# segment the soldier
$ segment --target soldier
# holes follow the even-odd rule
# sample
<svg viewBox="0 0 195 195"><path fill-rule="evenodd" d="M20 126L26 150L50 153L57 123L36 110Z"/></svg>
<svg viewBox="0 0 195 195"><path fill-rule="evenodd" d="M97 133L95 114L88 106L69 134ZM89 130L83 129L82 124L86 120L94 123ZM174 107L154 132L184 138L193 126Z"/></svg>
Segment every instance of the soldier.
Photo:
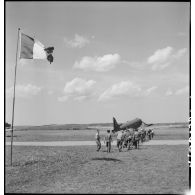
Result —
<svg viewBox="0 0 195 195"><path fill-rule="evenodd" d="M130 132L127 128L124 133L123 140L123 148L128 148L131 137L130 134Z"/></svg>
<svg viewBox="0 0 195 195"><path fill-rule="evenodd" d="M141 131L140 136L141 142L144 142L145 140L145 131L146 130L142 129L141 129L140 133Z"/></svg>
<svg viewBox="0 0 195 195"><path fill-rule="evenodd" d="M150 141L151 139L151 129L149 129L147 134L149 139Z"/></svg>
<svg viewBox="0 0 195 195"><path fill-rule="evenodd" d="M126 137L126 130L122 130L122 135L121 139L122 149L125 147Z"/></svg>
<svg viewBox="0 0 195 195"><path fill-rule="evenodd" d="M122 133L123 135L122 131L119 131L117 134L117 146L119 150L119 153L121 151L122 147Z"/></svg>
<svg viewBox="0 0 195 195"><path fill-rule="evenodd" d="M124 132L123 137L123 148L127 148L128 146L128 144L130 132L127 128Z"/></svg>
<svg viewBox="0 0 195 195"><path fill-rule="evenodd" d="M139 150L139 135L138 130L135 130L134 135L134 143L136 150L138 148Z"/></svg>
<svg viewBox="0 0 195 195"><path fill-rule="evenodd" d="M151 135L152 139L154 135L154 131L152 130L151 130Z"/></svg>
<svg viewBox="0 0 195 195"><path fill-rule="evenodd" d="M107 130L107 136L106 134L105 139L107 149L107 153L108 151L110 154L111 147L112 137L110 131L111 130Z"/></svg>
<svg viewBox="0 0 195 195"><path fill-rule="evenodd" d="M97 146L97 150L98 152L101 148L101 146L100 137L99 130L97 128L97 132L95 136Z"/></svg>
<svg viewBox="0 0 195 195"><path fill-rule="evenodd" d="M131 129L129 130L128 139L127 137L128 142L127 147L129 151L133 143L134 133L133 129Z"/></svg>
<svg viewBox="0 0 195 195"><path fill-rule="evenodd" d="M146 139L146 130L144 129L143 137L143 141L147 140Z"/></svg>

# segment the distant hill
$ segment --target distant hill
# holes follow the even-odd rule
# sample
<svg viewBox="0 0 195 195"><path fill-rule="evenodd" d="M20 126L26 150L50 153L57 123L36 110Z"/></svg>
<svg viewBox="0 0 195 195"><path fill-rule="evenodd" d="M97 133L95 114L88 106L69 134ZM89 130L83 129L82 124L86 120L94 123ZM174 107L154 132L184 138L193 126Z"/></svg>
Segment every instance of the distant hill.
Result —
<svg viewBox="0 0 195 195"><path fill-rule="evenodd" d="M16 125L15 130L78 130L85 129L89 126L86 124L66 124L62 125L49 125L33 126L17 126Z"/></svg>
<svg viewBox="0 0 195 195"><path fill-rule="evenodd" d="M92 123L88 124L53 124L49 125L33 126L15 126L14 130L78 130L91 129L95 129L99 127L100 128L112 127L113 125L113 123ZM174 123L155 123L150 127L155 126L166 126L183 127L188 127L188 123L176 122Z"/></svg>
<svg viewBox="0 0 195 195"><path fill-rule="evenodd" d="M184 122L174 122L172 123L154 123L153 125L161 126L165 126L166 124L166 126L171 125L187 125L190 123Z"/></svg>

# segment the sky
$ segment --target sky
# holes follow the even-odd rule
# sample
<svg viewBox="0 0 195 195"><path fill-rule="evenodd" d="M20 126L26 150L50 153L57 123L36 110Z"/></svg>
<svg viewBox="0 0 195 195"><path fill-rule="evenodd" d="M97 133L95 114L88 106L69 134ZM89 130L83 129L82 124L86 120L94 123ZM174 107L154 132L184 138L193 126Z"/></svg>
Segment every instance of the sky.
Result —
<svg viewBox="0 0 195 195"><path fill-rule="evenodd" d="M6 77L6 121L11 123L12 114L14 74L17 40L17 30L20 26L22 32L38 40L47 47L54 46L54 61L51 65L47 60L39 60L19 59L17 69L14 125L33 125L79 123L112 122L113 115L119 123L139 117L146 123L165 122L187 122L189 117L189 14L190 4L186 2L61 2L6 2L6 65L5 69Z"/></svg>

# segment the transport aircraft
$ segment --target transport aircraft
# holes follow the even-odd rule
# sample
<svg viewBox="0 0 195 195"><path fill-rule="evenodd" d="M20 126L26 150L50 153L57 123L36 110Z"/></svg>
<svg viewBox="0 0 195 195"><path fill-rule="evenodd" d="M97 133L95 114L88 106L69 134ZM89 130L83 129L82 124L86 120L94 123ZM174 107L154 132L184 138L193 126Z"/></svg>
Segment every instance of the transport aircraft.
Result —
<svg viewBox="0 0 195 195"><path fill-rule="evenodd" d="M118 131L127 129L131 128L135 130L139 128L140 126L144 126L148 127L146 126L150 126L153 124L148 124L144 123L141 119L137 118L134 119L130 121L126 121L128 122L122 124L118 124L115 118L113 116L113 133L117 132Z"/></svg>

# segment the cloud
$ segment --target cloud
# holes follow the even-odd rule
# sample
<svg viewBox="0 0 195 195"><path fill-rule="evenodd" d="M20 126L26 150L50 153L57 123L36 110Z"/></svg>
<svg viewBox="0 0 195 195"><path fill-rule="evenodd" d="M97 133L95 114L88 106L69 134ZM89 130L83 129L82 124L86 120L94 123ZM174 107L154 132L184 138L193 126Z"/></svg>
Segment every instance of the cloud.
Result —
<svg viewBox="0 0 195 195"><path fill-rule="evenodd" d="M99 97L98 101L103 101L108 100L115 97L128 96L136 96L141 90L140 86L130 81L122 81L119 83L117 83L113 85L102 93Z"/></svg>
<svg viewBox="0 0 195 195"><path fill-rule="evenodd" d="M58 98L59 101L66 101L70 98L81 101L88 98L92 97L94 93L94 86L96 83L96 81L92 80L87 80L89 81L79 78L75 78L71 81L67 82L65 86L63 91L64 95L64 96Z"/></svg>
<svg viewBox="0 0 195 195"><path fill-rule="evenodd" d="M157 50L153 55L148 58L148 63L153 63L151 64L156 63L160 63L166 61L170 55L172 53L173 49L172 47L165 47L167 48Z"/></svg>
<svg viewBox="0 0 195 195"><path fill-rule="evenodd" d="M75 100L80 101L82 101L88 98L88 96L84 95L82 96L75 97Z"/></svg>
<svg viewBox="0 0 195 195"><path fill-rule="evenodd" d="M180 59L185 53L186 55L187 49L185 48L181 49L177 51L173 51L175 50L171 47L169 46L167 47L162 49L158 49L158 50L154 52L154 54L147 59L147 63L152 65L152 70L160 70L164 69L169 66L175 61Z"/></svg>
<svg viewBox="0 0 195 195"><path fill-rule="evenodd" d="M110 70L114 68L116 64L120 62L120 58L121 59L119 54L108 54L101 57L90 57L86 56L82 58L80 62L75 61L74 68L76 68L86 70L88 70L100 72L105 72Z"/></svg>
<svg viewBox="0 0 195 195"><path fill-rule="evenodd" d="M186 87L179 89L175 92L175 95L181 95L189 92L189 86L186 86Z"/></svg>
<svg viewBox="0 0 195 195"><path fill-rule="evenodd" d="M29 97L37 95L41 90L41 87L37 87L37 86L30 84L26 84L28 85L16 85L16 91L15 93L16 97L26 98L30 98ZM7 89L6 91L6 95L9 99L9 97L13 97L13 94L14 90L12 86L11 88Z"/></svg>
<svg viewBox="0 0 195 195"><path fill-rule="evenodd" d="M145 91L145 95L148 95L152 93L152 91L153 91L158 88L157 86L153 86L149 88Z"/></svg>
<svg viewBox="0 0 195 195"><path fill-rule="evenodd" d="M68 40L65 36L64 41L67 46L67 47L74 48L81 48L85 46L90 43L89 39L87 39L87 38L77 34L75 34L75 36L73 40Z"/></svg>
<svg viewBox="0 0 195 195"><path fill-rule="evenodd" d="M181 95L189 92L189 86L185 86L184 88L179 89L174 92L170 89L167 90L165 94L166 96L175 95Z"/></svg>
<svg viewBox="0 0 195 195"><path fill-rule="evenodd" d="M132 70L134 69L135 70L141 70L145 69L145 68L147 65L147 63L143 61L137 62L139 61L135 62L137 61L132 61L130 62L126 60L122 60L121 63L123 63L129 65Z"/></svg>
<svg viewBox="0 0 195 195"><path fill-rule="evenodd" d="M187 51L187 48L183 48L183 49L178 50L178 52L177 52L172 56L177 59L178 59L182 57Z"/></svg>
<svg viewBox="0 0 195 195"><path fill-rule="evenodd" d="M69 96L61 96L63 97L58 97L58 101L61 102L67 101L69 98Z"/></svg>
<svg viewBox="0 0 195 195"><path fill-rule="evenodd" d="M173 95L173 93L171 89L168 89L165 94L167 96Z"/></svg>

